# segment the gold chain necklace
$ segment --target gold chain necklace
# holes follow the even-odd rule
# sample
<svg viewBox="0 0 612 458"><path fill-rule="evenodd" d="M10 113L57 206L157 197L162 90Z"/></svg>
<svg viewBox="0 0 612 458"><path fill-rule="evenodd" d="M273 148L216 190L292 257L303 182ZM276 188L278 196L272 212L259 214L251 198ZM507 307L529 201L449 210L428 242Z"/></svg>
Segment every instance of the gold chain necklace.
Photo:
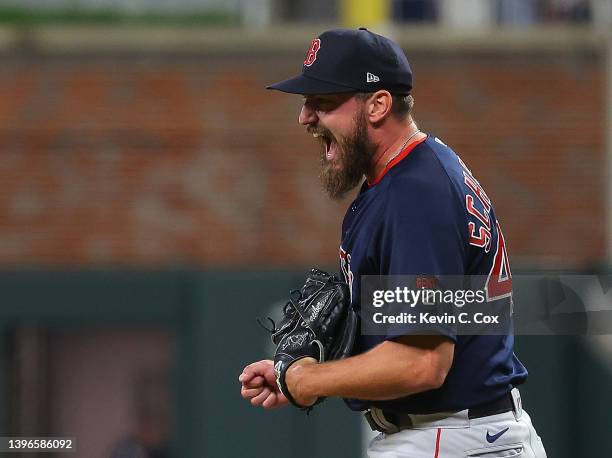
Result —
<svg viewBox="0 0 612 458"><path fill-rule="evenodd" d="M418 134L421 132L418 128L413 134L408 137L408 138L393 156L386 162L385 167L386 168L390 162L394 159L403 151L406 146L410 141L413 138Z"/></svg>

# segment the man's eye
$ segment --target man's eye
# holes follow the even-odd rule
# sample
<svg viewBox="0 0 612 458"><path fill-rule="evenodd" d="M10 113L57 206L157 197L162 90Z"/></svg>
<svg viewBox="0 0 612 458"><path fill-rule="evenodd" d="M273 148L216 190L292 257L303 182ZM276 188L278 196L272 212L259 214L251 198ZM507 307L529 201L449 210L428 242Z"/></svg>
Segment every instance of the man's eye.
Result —
<svg viewBox="0 0 612 458"><path fill-rule="evenodd" d="M336 108L340 104L334 100L309 99L305 99L304 104L314 110L319 111L331 111Z"/></svg>
<svg viewBox="0 0 612 458"><path fill-rule="evenodd" d="M321 101L316 104L318 109L319 109L323 111L329 111L333 109L338 105L332 101Z"/></svg>

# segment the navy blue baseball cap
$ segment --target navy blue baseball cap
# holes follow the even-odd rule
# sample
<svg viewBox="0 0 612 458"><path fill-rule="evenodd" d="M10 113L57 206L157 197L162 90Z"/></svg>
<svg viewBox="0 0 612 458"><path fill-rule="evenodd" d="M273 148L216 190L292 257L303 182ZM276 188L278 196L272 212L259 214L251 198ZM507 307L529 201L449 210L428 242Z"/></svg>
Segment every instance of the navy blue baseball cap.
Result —
<svg viewBox="0 0 612 458"><path fill-rule="evenodd" d="M307 95L352 92L373 92L384 89L393 94L409 94L412 88L412 72L406 56L398 44L387 38L376 34L364 28L356 29L337 29L324 32L312 41L306 56L301 74L289 79L267 86L266 88L291 93Z"/></svg>

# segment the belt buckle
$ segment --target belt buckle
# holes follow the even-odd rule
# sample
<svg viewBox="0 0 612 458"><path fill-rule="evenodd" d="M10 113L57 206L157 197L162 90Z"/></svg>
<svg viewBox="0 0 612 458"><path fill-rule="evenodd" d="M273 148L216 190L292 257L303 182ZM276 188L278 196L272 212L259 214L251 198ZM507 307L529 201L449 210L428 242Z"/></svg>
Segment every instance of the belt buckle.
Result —
<svg viewBox="0 0 612 458"><path fill-rule="evenodd" d="M387 434L393 434L398 432L402 429L399 426L392 423L385 417L382 410L374 407L367 411L364 415L368 423L373 431L378 431Z"/></svg>
<svg viewBox="0 0 612 458"><path fill-rule="evenodd" d="M372 416L372 414L370 410L368 410L364 415L365 418L369 425L372 430L373 431L384 432L380 426L376 423Z"/></svg>

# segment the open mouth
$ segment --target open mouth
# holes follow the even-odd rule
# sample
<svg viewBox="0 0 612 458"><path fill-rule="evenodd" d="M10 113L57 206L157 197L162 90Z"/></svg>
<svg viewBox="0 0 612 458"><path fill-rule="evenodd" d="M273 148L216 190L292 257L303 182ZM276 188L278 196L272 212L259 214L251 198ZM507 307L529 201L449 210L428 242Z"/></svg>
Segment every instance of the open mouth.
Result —
<svg viewBox="0 0 612 458"><path fill-rule="evenodd" d="M337 143L329 133L323 132L313 132L313 137L320 141L325 149L325 156L326 160L330 161L334 159L337 155Z"/></svg>

